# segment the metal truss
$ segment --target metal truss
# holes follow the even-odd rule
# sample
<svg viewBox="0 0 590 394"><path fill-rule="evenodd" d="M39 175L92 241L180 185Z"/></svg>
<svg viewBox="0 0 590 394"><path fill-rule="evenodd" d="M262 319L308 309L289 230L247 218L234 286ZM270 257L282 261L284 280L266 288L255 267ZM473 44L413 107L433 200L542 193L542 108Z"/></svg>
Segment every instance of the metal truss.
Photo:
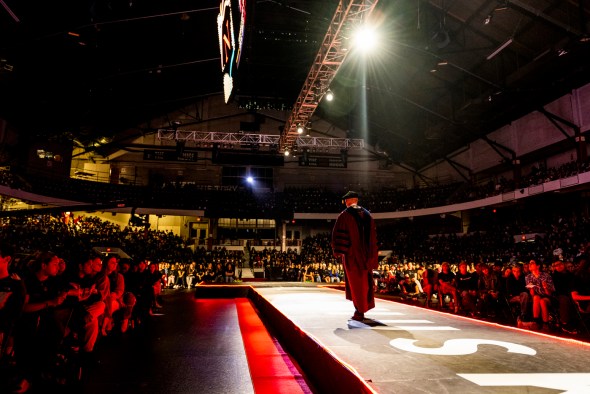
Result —
<svg viewBox="0 0 590 394"><path fill-rule="evenodd" d="M371 13L377 3L377 0L340 0L332 20L309 73L281 135L279 148L281 152L292 149L299 137L297 130L298 126L304 126L309 122L321 99L327 91L338 70L344 61L348 52L347 41L347 36L353 28L361 24L364 18Z"/></svg>
<svg viewBox="0 0 590 394"><path fill-rule="evenodd" d="M276 149L278 152L281 136L279 135L272 135L252 133L226 133L220 132L188 131L168 129L159 129L157 136L158 141L186 142L191 142L197 145L212 147L216 144L224 147L228 147L233 149L246 148L250 149L255 148L267 147L269 149ZM364 140L360 139L316 137L298 136L293 142L293 146L297 146L300 148L340 150L364 149Z"/></svg>

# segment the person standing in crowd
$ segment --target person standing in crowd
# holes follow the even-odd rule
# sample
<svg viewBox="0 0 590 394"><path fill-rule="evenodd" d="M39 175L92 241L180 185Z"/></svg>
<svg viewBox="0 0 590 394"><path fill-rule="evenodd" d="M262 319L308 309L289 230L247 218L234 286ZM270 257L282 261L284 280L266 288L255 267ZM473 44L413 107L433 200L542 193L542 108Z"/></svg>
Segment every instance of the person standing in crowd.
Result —
<svg viewBox="0 0 590 394"><path fill-rule="evenodd" d="M355 308L352 319L358 321L364 321L364 313L375 307L372 271L378 268L378 250L376 228L374 220L368 210L358 205L358 193L349 190L342 198L346 208L337 218L332 234L332 247L334 256L343 263L346 277L345 282L346 299L351 300Z"/></svg>

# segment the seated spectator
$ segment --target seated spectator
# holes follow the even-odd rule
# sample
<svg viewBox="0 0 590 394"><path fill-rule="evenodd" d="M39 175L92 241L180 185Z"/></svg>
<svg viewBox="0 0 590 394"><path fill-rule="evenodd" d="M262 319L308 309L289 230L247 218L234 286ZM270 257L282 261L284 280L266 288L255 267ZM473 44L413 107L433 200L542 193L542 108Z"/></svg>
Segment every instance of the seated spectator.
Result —
<svg viewBox="0 0 590 394"><path fill-rule="evenodd" d="M214 267L212 263L208 263L205 272L203 279L206 282L210 283L215 282L217 275L215 271Z"/></svg>
<svg viewBox="0 0 590 394"><path fill-rule="evenodd" d="M526 281L523 273L522 264L518 263L512 267L511 273L506 280L506 295L508 303L511 304L517 303L519 306L519 314L518 318L520 321L527 322L531 320L531 296L529 291L526 286Z"/></svg>
<svg viewBox="0 0 590 394"><path fill-rule="evenodd" d="M456 287L456 277L454 273L450 270L450 266L448 262L443 262L441 266L441 271L438 275L439 308L443 308L444 300L445 295L450 295L453 302L454 311L456 314L459 310L458 294Z"/></svg>
<svg viewBox="0 0 590 394"><path fill-rule="evenodd" d="M405 274L404 279L400 282L400 286L402 293L403 297L415 297L419 295L420 293L419 288L414 278L414 277L409 274Z"/></svg>
<svg viewBox="0 0 590 394"><path fill-rule="evenodd" d="M540 328L549 329L549 321L550 317L549 312L551 305L551 298L555 290L552 279L549 273L541 271L541 266L534 260L530 260L529 265L529 269L530 273L526 276L526 285L529 290L533 300L532 303L533 319L536 320Z"/></svg>
<svg viewBox="0 0 590 394"><path fill-rule="evenodd" d="M590 258L586 253L580 257L577 270L575 272L575 276L573 282L571 295L573 300L578 304L580 309L585 313L590 313Z"/></svg>
<svg viewBox="0 0 590 394"><path fill-rule="evenodd" d="M327 269L327 264L325 263L315 263L316 274L315 279L316 282L329 282L330 280L330 274L328 270Z"/></svg>
<svg viewBox="0 0 590 394"><path fill-rule="evenodd" d="M177 274L176 283L174 286L175 289L182 288L186 288L186 265L183 263L177 263L176 266L177 267L176 272Z"/></svg>
<svg viewBox="0 0 590 394"><path fill-rule="evenodd" d="M303 283L308 281L313 282L315 281L315 270L314 270L312 265L311 264L307 264L303 270L302 279Z"/></svg>
<svg viewBox="0 0 590 394"><path fill-rule="evenodd" d="M194 282L195 285L203 281L205 276L205 271L206 273L205 266L201 263L199 263L196 268L194 272L195 277Z"/></svg>
<svg viewBox="0 0 590 394"><path fill-rule="evenodd" d="M60 289L55 278L58 271L59 259L53 252L41 252L36 254L27 266L28 270L23 273L26 292L23 314L17 323L17 328L15 332L15 356L17 365L20 370L18 375L22 375L17 390L24 393L34 381L40 378L43 372L48 371L52 365L53 358L64 335L61 325L56 314L55 308L63 304L67 294Z"/></svg>
<svg viewBox="0 0 590 394"><path fill-rule="evenodd" d="M224 275L224 282L229 283L231 283L235 281L235 267L233 263L233 262L228 261L225 266Z"/></svg>
<svg viewBox="0 0 590 394"><path fill-rule="evenodd" d="M167 278L166 282L167 286L167 288L171 289L172 288L177 288L177 281L178 275L177 270L177 266L176 264L172 264L169 269Z"/></svg>
<svg viewBox="0 0 590 394"><path fill-rule="evenodd" d="M225 280L225 267L218 258L217 264L216 262L214 270L215 275L215 279L214 281L218 283L223 283Z"/></svg>
<svg viewBox="0 0 590 394"><path fill-rule="evenodd" d="M132 284L127 288L135 295L136 303L133 312L134 321L140 324L152 314L155 303L155 284L161 280L161 274L155 274L146 268L148 267L147 260L141 260L137 265L137 270L132 272L130 279L131 280L126 282Z"/></svg>
<svg viewBox="0 0 590 394"><path fill-rule="evenodd" d="M438 272L428 266L422 276L422 286L423 290L426 295L425 307L429 308L431 306L432 296L434 293L435 295L438 290L437 273Z"/></svg>
<svg viewBox="0 0 590 394"><path fill-rule="evenodd" d="M337 264L334 264L330 263L327 268L328 272L328 280L326 280L330 283L338 283L341 281L340 276L340 274L337 267Z"/></svg>
<svg viewBox="0 0 590 394"><path fill-rule="evenodd" d="M158 309L163 308L158 301L161 295L162 287L162 274L159 270L159 264L151 262L147 267L147 272L146 274L148 283L152 283L151 287L153 291L153 295L151 309Z"/></svg>
<svg viewBox="0 0 590 394"><path fill-rule="evenodd" d="M193 288L196 277L196 262L192 261L189 265L187 269L187 270L186 280L187 288Z"/></svg>
<svg viewBox="0 0 590 394"><path fill-rule="evenodd" d="M26 294L24 283L16 273L9 273L9 266L13 258L15 248L1 241L0 246L0 362L12 355L13 347L13 336L15 325L23 310Z"/></svg>
<svg viewBox="0 0 590 394"><path fill-rule="evenodd" d="M500 279L497 274L489 265L485 264L482 267L482 273L478 279L478 294L479 298L478 307L478 311L482 317L486 317L491 314L495 316L499 310L499 300L501 288L500 285Z"/></svg>
<svg viewBox="0 0 590 394"><path fill-rule="evenodd" d="M571 294L573 290L573 283L575 275L571 272L566 270L565 264L563 261L557 260L552 264L553 271L551 275L555 289L554 296L558 313L559 313L560 327L564 332L571 334L575 334L577 333L574 326L574 312Z"/></svg>
<svg viewBox="0 0 590 394"><path fill-rule="evenodd" d="M459 262L459 271L456 275L455 279L457 286L456 286L462 309L474 315L476 311L476 305L478 292L477 289L478 284L477 275L473 272L468 271L468 264L464 261Z"/></svg>
<svg viewBox="0 0 590 394"><path fill-rule="evenodd" d="M69 277L69 283L71 287L66 302L62 305L61 318L64 323L64 329L69 328L80 332L80 337L82 344L83 357L90 358L89 355L93 350L99 334L99 319L104 314L105 308L105 301L110 291L109 281L105 273L102 269L102 260L100 256L91 256L82 263L79 264L78 270ZM69 320L71 327L66 327ZM71 320L69 317L71 312Z"/></svg>
<svg viewBox="0 0 590 394"><path fill-rule="evenodd" d="M131 293L125 291L125 285L124 276L119 272L118 267L119 259L115 256L110 256L105 263L105 273L109 281L109 293L105 300L105 311L101 327L101 332L104 337L111 331L115 323L115 313L118 312L121 316L119 323L119 331L122 333L126 332L129 325L129 320L132 314L132 310L135 304L135 296Z"/></svg>

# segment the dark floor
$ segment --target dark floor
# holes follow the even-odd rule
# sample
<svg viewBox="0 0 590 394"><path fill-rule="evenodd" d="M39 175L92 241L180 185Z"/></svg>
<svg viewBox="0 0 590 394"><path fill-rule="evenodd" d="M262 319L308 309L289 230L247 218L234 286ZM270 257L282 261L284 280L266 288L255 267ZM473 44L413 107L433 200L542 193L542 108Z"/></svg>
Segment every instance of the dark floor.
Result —
<svg viewBox="0 0 590 394"><path fill-rule="evenodd" d="M196 302L193 290L167 290L162 299L163 308L160 315L155 315L139 327L118 338L101 338L102 343L97 348L97 355L100 363L87 373L83 381L83 393L113 393L253 393L246 357L238 323L235 305L209 299L207 303Z"/></svg>

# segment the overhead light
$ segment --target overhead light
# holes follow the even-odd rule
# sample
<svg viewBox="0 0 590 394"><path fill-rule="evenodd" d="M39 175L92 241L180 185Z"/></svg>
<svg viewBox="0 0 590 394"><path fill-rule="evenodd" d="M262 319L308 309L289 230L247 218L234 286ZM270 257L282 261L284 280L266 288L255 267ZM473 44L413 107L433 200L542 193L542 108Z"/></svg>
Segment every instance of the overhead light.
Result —
<svg viewBox="0 0 590 394"><path fill-rule="evenodd" d="M327 101L332 101L334 98L334 96L333 92L329 89L328 89L325 96Z"/></svg>
<svg viewBox="0 0 590 394"><path fill-rule="evenodd" d="M302 134L304 130L304 126L300 123L298 123L297 128L297 130L296 128L298 134Z"/></svg>
<svg viewBox="0 0 590 394"><path fill-rule="evenodd" d="M286 157L290 155L290 153L288 149L287 148L284 152L284 156L286 156Z"/></svg>
<svg viewBox="0 0 590 394"><path fill-rule="evenodd" d="M512 40L514 39L510 38L496 49L496 50L489 55L488 55L486 59L489 60L496 56L497 55L514 41Z"/></svg>
<svg viewBox="0 0 590 394"><path fill-rule="evenodd" d="M448 65L448 62L446 60L442 60L438 62L437 65L439 66L443 66Z"/></svg>

